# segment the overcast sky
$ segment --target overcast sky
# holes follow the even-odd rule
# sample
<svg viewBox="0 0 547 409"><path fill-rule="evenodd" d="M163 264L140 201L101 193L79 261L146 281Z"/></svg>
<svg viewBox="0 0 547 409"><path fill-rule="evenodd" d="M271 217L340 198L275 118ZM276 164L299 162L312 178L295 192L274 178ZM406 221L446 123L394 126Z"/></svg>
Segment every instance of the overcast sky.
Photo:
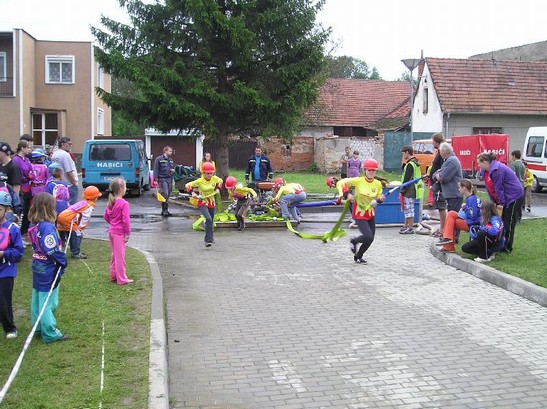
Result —
<svg viewBox="0 0 547 409"><path fill-rule="evenodd" d="M456 1L436 0L411 1L407 0L327 0L324 9L318 16L321 23L332 28L332 40L338 45L331 52L335 55L349 55L366 61L370 68L376 67L383 79L392 80L399 78L406 69L400 60L407 58L419 58L422 50L425 57L451 58L466 58L475 54L547 40L547 23L545 19L545 0L460 0ZM101 13L118 21L125 21L125 11L120 9L117 0L0 0L0 30L22 28L39 40L94 40L89 31L91 25L100 26L99 19Z"/></svg>

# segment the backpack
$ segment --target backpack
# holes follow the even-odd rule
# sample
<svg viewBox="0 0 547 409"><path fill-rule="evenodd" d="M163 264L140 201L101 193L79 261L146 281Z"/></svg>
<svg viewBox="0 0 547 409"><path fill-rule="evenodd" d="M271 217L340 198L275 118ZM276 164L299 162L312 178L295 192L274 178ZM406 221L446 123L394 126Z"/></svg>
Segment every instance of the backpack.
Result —
<svg viewBox="0 0 547 409"><path fill-rule="evenodd" d="M35 175L34 179L30 181L32 196L36 196L39 193L44 191L49 178L49 173L46 165L42 164L33 164L32 167Z"/></svg>
<svg viewBox="0 0 547 409"><path fill-rule="evenodd" d="M18 214L22 213L22 206L19 195L17 195L11 186L6 182L2 180L0 180L0 191L3 191L7 193L11 196L12 204L11 208L14 214Z"/></svg>
<svg viewBox="0 0 547 409"><path fill-rule="evenodd" d="M68 189L66 185L62 183L56 183L53 189L52 194L55 199L57 202L68 201L70 198L70 194Z"/></svg>

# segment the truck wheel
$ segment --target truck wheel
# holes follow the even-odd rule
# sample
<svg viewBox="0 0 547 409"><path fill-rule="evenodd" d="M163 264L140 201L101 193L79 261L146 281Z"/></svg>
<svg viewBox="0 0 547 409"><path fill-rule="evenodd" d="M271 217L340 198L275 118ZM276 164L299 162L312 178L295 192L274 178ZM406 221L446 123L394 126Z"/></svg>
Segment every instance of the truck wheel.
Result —
<svg viewBox="0 0 547 409"><path fill-rule="evenodd" d="M534 176L532 187L532 192L537 193L538 193L542 191L542 187L539 183L535 175Z"/></svg>
<svg viewBox="0 0 547 409"><path fill-rule="evenodd" d="M136 197L140 197L142 194L142 187L139 183L139 186L131 190L131 195Z"/></svg>

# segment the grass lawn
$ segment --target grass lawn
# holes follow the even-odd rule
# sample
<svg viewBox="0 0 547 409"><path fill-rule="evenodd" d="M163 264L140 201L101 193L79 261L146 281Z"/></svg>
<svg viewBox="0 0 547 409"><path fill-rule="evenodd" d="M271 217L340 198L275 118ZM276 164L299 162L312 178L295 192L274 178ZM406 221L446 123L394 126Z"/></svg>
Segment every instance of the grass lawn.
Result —
<svg viewBox="0 0 547 409"><path fill-rule="evenodd" d="M27 351L18 374L3 402L1 408L98 408L101 403L103 408L147 408L148 402L149 332L150 328L151 280L148 264L142 254L129 248L126 257L129 277L135 279L135 283L120 287L109 282L110 249L108 241L85 240L82 244L82 249L88 256L88 260L74 260L69 258L69 266L60 283L59 307L56 313L59 328L71 337L68 341L45 345L38 339L33 339ZM24 259L18 265L18 276L15 280L14 301L14 311L19 337L13 340L0 339L0 384L4 384L21 351L31 329L29 313L32 284L32 275L30 269L30 249L26 248ZM104 391L100 393L103 339L104 343Z"/></svg>
<svg viewBox="0 0 547 409"><path fill-rule="evenodd" d="M513 251L510 256L505 253L497 254L495 259L491 262L487 264L496 269L530 282L542 287L547 288L547 270L545 266L545 259L544 254L547 247L547 219L527 219L516 225L515 236L513 246ZM460 239L460 245L457 246L457 254L464 258L472 259L475 257L461 252L461 243L465 243L469 238L467 233L462 232Z"/></svg>

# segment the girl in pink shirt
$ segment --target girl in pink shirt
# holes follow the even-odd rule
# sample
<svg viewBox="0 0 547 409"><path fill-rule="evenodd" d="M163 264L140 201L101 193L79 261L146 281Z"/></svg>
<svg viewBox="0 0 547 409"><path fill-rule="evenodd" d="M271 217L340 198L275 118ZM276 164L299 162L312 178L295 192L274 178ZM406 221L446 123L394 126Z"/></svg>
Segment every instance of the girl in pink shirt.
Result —
<svg viewBox="0 0 547 409"><path fill-rule="evenodd" d="M129 203L122 198L126 192L126 183L124 179L120 178L116 178L110 182L108 204L105 210L104 218L109 225L108 231L111 248L110 276L111 282L115 282L119 285L124 285L135 281L127 278L125 257L126 245L129 239L131 231L130 220Z"/></svg>

